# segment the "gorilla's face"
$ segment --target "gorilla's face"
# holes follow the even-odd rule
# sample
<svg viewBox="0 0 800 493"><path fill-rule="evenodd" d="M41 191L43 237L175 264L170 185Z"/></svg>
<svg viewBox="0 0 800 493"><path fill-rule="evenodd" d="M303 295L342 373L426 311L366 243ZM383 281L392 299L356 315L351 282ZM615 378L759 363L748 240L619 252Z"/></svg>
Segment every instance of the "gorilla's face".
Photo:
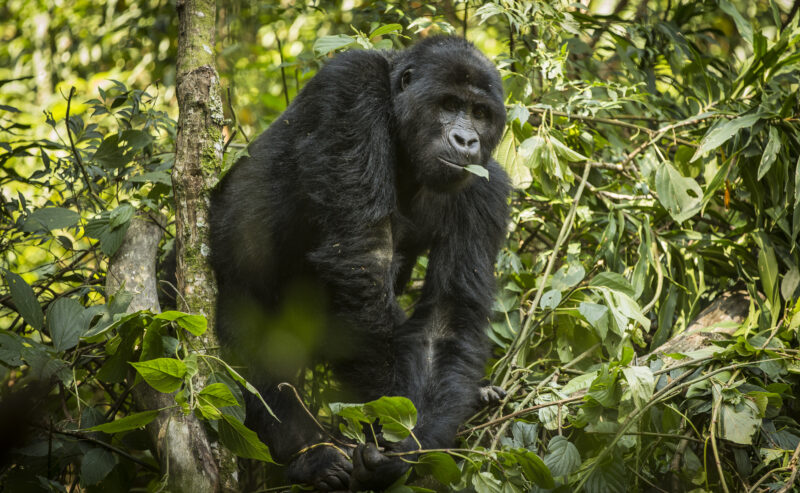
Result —
<svg viewBox="0 0 800 493"><path fill-rule="evenodd" d="M494 67L475 49L467 46L455 53L450 49L446 55L437 53L434 47L409 58L411 62L396 73L394 106L402 150L416 179L420 184L439 190L446 190L458 187L474 176L463 168L469 165L486 165L502 134L505 116L499 75Z"/></svg>

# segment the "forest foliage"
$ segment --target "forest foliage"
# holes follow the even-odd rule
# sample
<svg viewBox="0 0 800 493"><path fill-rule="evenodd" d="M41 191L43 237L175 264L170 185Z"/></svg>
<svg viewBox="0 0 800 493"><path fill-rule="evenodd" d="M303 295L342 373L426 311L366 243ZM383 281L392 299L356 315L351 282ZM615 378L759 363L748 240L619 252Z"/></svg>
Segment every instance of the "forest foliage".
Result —
<svg viewBox="0 0 800 493"><path fill-rule="evenodd" d="M505 83L508 125L495 155L515 185L509 235L497 263L498 290L489 334L494 347L486 378L509 392L501 406L482 411L463 427L457 447L422 454L414 468L418 479L403 478L392 491L722 491L799 491L800 443L800 247L800 17L796 2L720 0L610 1L364 2L242 2L219 6L217 61L226 95L226 167L278 115L327 58L342 50L402 48L431 33L465 34L496 63ZM202 350L199 337L208 328L204 317L170 310L129 312L130 293L105 293L105 272L136 213L166 223L161 257L172 249L174 209L171 178L176 127L175 81L176 25L173 2L77 2L56 10L45 2L8 1L0 11L0 209L0 435L8 446L0 452L0 487L7 491L158 491L164 480L143 428L160 410L137 408L130 387L138 383L175 396L174 406L201 418L209 435L240 456L269 464L269 451L243 423L242 392L254 391L237 369ZM405 398L389 397L370 403L336 403L326 396L335 384L324 367L310 369L298 388L323 425L363 442L363 424L380 418L386 438L400 440L412 434L417 412ZM711 333L701 346L671 345L713 301L737 295L742 316L699 328ZM250 467L251 490L284 489L279 466ZM422 258L404 302L411 307L426 267ZM201 382L195 377L202 366L212 377Z"/></svg>

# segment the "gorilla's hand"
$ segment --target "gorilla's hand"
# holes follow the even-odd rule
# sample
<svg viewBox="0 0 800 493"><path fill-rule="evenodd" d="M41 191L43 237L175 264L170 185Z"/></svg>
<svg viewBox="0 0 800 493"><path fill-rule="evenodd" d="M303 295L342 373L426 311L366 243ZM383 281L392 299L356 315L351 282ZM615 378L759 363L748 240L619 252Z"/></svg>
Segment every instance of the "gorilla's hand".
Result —
<svg viewBox="0 0 800 493"><path fill-rule="evenodd" d="M410 464L397 457L388 457L378 449L374 443L367 443L357 447L353 454L353 469L350 479L350 491L357 491L373 490L378 491L385 489L393 483L409 469ZM392 452L416 449L416 443L408 442L410 438L386 447L386 452ZM414 460L414 456L410 456L406 459Z"/></svg>
<svg viewBox="0 0 800 493"><path fill-rule="evenodd" d="M481 406L494 406L500 403L508 394L500 387L492 385L488 385L486 386L480 387L478 397Z"/></svg>
<svg viewBox="0 0 800 493"><path fill-rule="evenodd" d="M323 445L318 446L300 454L289 462L286 469L286 474L291 483L302 483L312 485L316 490L325 491L347 490L350 480L350 475L354 466L343 452L332 447Z"/></svg>

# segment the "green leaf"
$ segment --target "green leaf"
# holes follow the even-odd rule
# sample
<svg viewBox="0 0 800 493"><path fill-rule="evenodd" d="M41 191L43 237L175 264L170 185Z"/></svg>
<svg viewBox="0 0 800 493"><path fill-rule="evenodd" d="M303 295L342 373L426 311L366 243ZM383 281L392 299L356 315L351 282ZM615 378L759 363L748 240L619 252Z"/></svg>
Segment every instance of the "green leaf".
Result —
<svg viewBox="0 0 800 493"><path fill-rule="evenodd" d="M77 300L70 298L62 297L55 300L48 309L47 316L47 321L54 347L59 351L64 351L76 346L80 338L86 330L86 321L83 316L84 309Z"/></svg>
<svg viewBox="0 0 800 493"><path fill-rule="evenodd" d="M339 429L345 436L354 440L359 443L365 443L365 436L363 430L364 424L369 424L372 420L364 414L363 404L355 404L335 402L328 405L332 413L341 417L345 422L340 424Z"/></svg>
<svg viewBox="0 0 800 493"><path fill-rule="evenodd" d="M453 458L448 454L441 452L433 452L425 454L420 457L418 462L414 467L415 471L420 475L432 475L441 483L445 485L457 483L461 477L461 473Z"/></svg>
<svg viewBox="0 0 800 493"><path fill-rule="evenodd" d="M564 436L555 436L549 440L547 448L547 453L544 459L544 463L552 474L554 476L566 476L577 470L581 464L581 458L577 447L573 444Z"/></svg>
<svg viewBox="0 0 800 493"><path fill-rule="evenodd" d="M742 38L752 46L753 44L753 31L750 24L728 0L717 0L722 11L732 17Z"/></svg>
<svg viewBox="0 0 800 493"><path fill-rule="evenodd" d="M701 211L703 194L701 188L694 179L682 176L668 161L663 161L656 172L655 183L659 201L674 219L679 224Z"/></svg>
<svg viewBox="0 0 800 493"><path fill-rule="evenodd" d="M113 255L122 243L125 234L130 224L130 221L135 211L130 204L122 204L112 211L105 211L88 221L85 230L87 235L100 241L100 246L103 253L109 256Z"/></svg>
<svg viewBox="0 0 800 493"><path fill-rule="evenodd" d="M112 229L116 229L127 225L133 217L135 213L133 206L127 203L123 203L110 212L108 226Z"/></svg>
<svg viewBox="0 0 800 493"><path fill-rule="evenodd" d="M561 301L562 297L561 292L555 289L552 289L544 293L540 301L540 306L544 309L548 309L555 310Z"/></svg>
<svg viewBox="0 0 800 493"><path fill-rule="evenodd" d="M581 315L594 327L596 327L598 323L608 312L608 308L604 305L587 302L581 302L578 308Z"/></svg>
<svg viewBox="0 0 800 493"><path fill-rule="evenodd" d="M26 232L34 232L42 230L49 231L56 229L61 229L71 227L76 225L80 219L80 213L69 209L58 207L48 207L35 210L29 215L25 221L22 230Z"/></svg>
<svg viewBox="0 0 800 493"><path fill-rule="evenodd" d="M750 445L754 436L760 427L762 421L759 417L759 413L758 406L752 401L748 399L742 399L738 404L734 405L726 403L721 406L720 413L720 429L719 433L720 437L742 445Z"/></svg>
<svg viewBox="0 0 800 493"><path fill-rule="evenodd" d="M489 173L488 169L480 165L476 165L468 165L464 167L465 171L486 179L489 182Z"/></svg>
<svg viewBox="0 0 800 493"><path fill-rule="evenodd" d="M354 39L352 37L345 35L333 35L331 36L324 36L319 38L314 42L313 49L317 56L322 56L355 43Z"/></svg>
<svg viewBox="0 0 800 493"><path fill-rule="evenodd" d="M612 272L601 272L593 277L589 284L590 287L605 287L613 291L618 291L629 296L634 296L634 290L627 279L618 273Z"/></svg>
<svg viewBox="0 0 800 493"><path fill-rule="evenodd" d="M230 389L223 383L214 383L205 387L197 394L198 398L202 398L210 404L218 408L229 406L238 406L239 404Z"/></svg>
<svg viewBox="0 0 800 493"><path fill-rule="evenodd" d="M554 488L554 481L551 472L542 460L534 453L526 449L519 449L514 452L517 461L521 466L523 474L528 480L533 482L540 487L546 489L550 489Z"/></svg>
<svg viewBox="0 0 800 493"><path fill-rule="evenodd" d="M552 135L550 135L549 138L550 143L552 144L555 150L557 155L568 161L573 162L578 162L587 160L588 158L570 148L563 143Z"/></svg>
<svg viewBox="0 0 800 493"><path fill-rule="evenodd" d="M140 150L151 144L153 140L152 136L146 131L132 129L123 131L121 135L121 140L127 144L126 148L133 150Z"/></svg>
<svg viewBox="0 0 800 493"><path fill-rule="evenodd" d="M652 372L648 367L642 366L623 367L622 371L629 385L634 402L639 410L650 402L655 388L656 381Z"/></svg>
<svg viewBox="0 0 800 493"><path fill-rule="evenodd" d="M776 127L772 126L769 130L769 139L765 147L759 166L757 174L757 179L760 181L769 170L776 159L782 143L779 133Z"/></svg>
<svg viewBox="0 0 800 493"><path fill-rule="evenodd" d="M762 118L761 114L757 113L736 118L725 122L718 126L713 128L709 132L704 138L699 147L690 161L694 161L702 156L709 151L717 148L726 142L742 129L751 127Z"/></svg>
<svg viewBox="0 0 800 493"><path fill-rule="evenodd" d="M508 113L508 122L510 123L516 120L520 125L524 125L528 120L530 116L530 112L525 106L518 102L511 107Z"/></svg>
<svg viewBox="0 0 800 493"><path fill-rule="evenodd" d="M9 288L10 294L18 312L27 323L36 330L41 330L44 319L43 313L40 305L30 285L19 275L10 271L3 269L5 280Z"/></svg>
<svg viewBox="0 0 800 493"><path fill-rule="evenodd" d="M147 411L134 413L111 422L97 425L87 429L84 431L98 432L102 432L110 434L122 432L141 428L147 425L157 417L159 410L151 410Z"/></svg>
<svg viewBox="0 0 800 493"><path fill-rule="evenodd" d="M781 285L781 293L784 299L788 302L794 299L794 293L800 283L800 271L797 266L792 266L789 271L789 272L784 275Z"/></svg>
<svg viewBox="0 0 800 493"><path fill-rule="evenodd" d="M381 26L372 31L369 35L370 39L375 37L380 36L391 33L398 32L402 32L403 28L401 24L392 23L394 24L389 24Z"/></svg>
<svg viewBox="0 0 800 493"><path fill-rule="evenodd" d="M221 443L227 448L240 457L247 458L274 463L272 459L268 448L264 443L260 441L256 433L248 428L237 419L231 416L226 415L222 415L222 419L218 423L218 432Z"/></svg>
<svg viewBox="0 0 800 493"><path fill-rule="evenodd" d="M562 266L553 276L551 283L551 288L561 291L569 289L581 282L585 276L585 269L580 263L573 263L571 264Z"/></svg>
<svg viewBox="0 0 800 493"><path fill-rule="evenodd" d="M530 423L522 420L515 420L511 427L511 438L503 437L502 441L503 445L512 448L525 448L535 452L538 445L538 424L534 423Z"/></svg>
<svg viewBox="0 0 800 493"><path fill-rule="evenodd" d="M516 140L513 131L509 128L494 153L494 157L507 173L514 188L522 190L526 189L532 184L532 177L530 169L526 164L526 159L516 150Z"/></svg>
<svg viewBox="0 0 800 493"><path fill-rule="evenodd" d="M159 314L154 318L163 320L174 321L181 327L196 336L201 336L207 329L207 321L205 317L201 315L188 314L177 311L167 311Z"/></svg>
<svg viewBox="0 0 800 493"><path fill-rule="evenodd" d="M102 167L108 169L120 168L129 162L129 159L125 157L124 148L120 146L119 135L115 134L105 138L93 155L92 160Z"/></svg>
<svg viewBox="0 0 800 493"><path fill-rule="evenodd" d="M776 256L774 250L768 241L761 235L757 235L757 242L760 246L757 265L762 286L767 299L773 302L777 293L778 285L778 268Z"/></svg>
<svg viewBox="0 0 800 493"><path fill-rule="evenodd" d="M390 397L384 396L377 400L366 403L363 408L367 416L379 419L381 424L383 437L390 442L396 442L404 439L409 436L417 421L417 411L412 402L408 398L397 396Z"/></svg>
<svg viewBox="0 0 800 493"><path fill-rule="evenodd" d="M83 457L81 461L81 483L86 486L97 484L101 481L109 474L116 464L113 454L109 451L103 448L96 447L88 451Z"/></svg>
<svg viewBox="0 0 800 493"><path fill-rule="evenodd" d="M502 484L489 472L483 471L472 476L472 484L476 492L477 493L502 493Z"/></svg>
<svg viewBox="0 0 800 493"><path fill-rule="evenodd" d="M186 372L186 366L182 361L172 358L159 358L142 362L132 362L130 363L149 385L161 392L166 393L170 393L176 391L181 385Z"/></svg>

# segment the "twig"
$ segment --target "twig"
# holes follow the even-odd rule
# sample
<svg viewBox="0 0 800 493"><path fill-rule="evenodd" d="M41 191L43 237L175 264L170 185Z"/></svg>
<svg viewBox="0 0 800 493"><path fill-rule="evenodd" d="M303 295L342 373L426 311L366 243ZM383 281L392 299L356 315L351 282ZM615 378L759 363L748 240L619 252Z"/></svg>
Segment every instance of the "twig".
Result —
<svg viewBox="0 0 800 493"><path fill-rule="evenodd" d="M578 205L587 181L588 175L592 167L591 162L586 162L583 174L574 197L571 207L560 231L542 278L546 281L554 267L556 258L562 245L565 241L571 229ZM527 314L522 328L509 351L503 358L506 366L511 365L517 354L525 343L532 324L534 319L533 315L542 297L546 283L542 282L530 307ZM508 381L511 373L507 372L501 386L504 386Z"/></svg>
<svg viewBox="0 0 800 493"><path fill-rule="evenodd" d="M56 430L52 432L67 436L70 436L82 440L88 441L107 449L121 456L154 472L159 472L159 469L148 463L139 459L120 449L112 445L79 432Z"/></svg>
<svg viewBox="0 0 800 493"><path fill-rule="evenodd" d="M458 435L467 435L475 431L498 424L522 415L528 414L539 409L554 406L558 406L583 399L585 393L581 392L580 394L569 398L545 403L525 408L492 420L460 432Z"/></svg>
<svg viewBox="0 0 800 493"><path fill-rule="evenodd" d="M70 116L71 100L75 92L75 88L73 85L70 90L67 100L67 104L65 118L66 129L71 149L83 178L86 184L90 199L93 200L98 207L103 208L102 204L96 196L91 182L86 171L80 155L75 145L70 126Z"/></svg>
<svg viewBox="0 0 800 493"><path fill-rule="evenodd" d="M784 485L777 493L784 493L788 492L793 485L797 479L798 473L798 467L800 460L800 444L798 444L791 458L788 466L792 471L788 480Z"/></svg>

